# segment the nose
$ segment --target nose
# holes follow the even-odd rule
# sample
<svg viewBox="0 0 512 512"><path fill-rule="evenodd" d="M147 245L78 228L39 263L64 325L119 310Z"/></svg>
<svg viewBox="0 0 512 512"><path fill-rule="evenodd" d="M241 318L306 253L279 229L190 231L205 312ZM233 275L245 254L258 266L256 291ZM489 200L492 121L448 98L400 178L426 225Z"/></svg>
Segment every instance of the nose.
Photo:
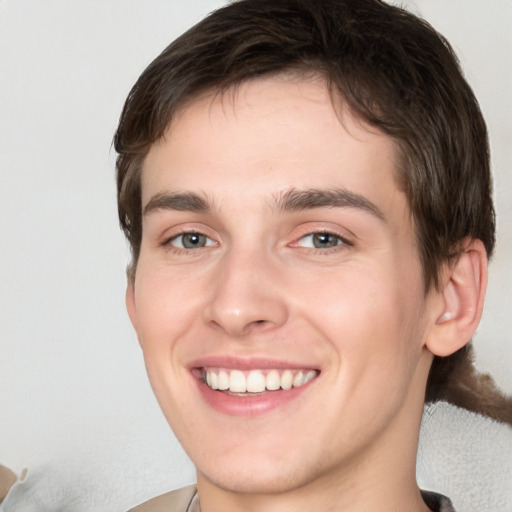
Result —
<svg viewBox="0 0 512 512"><path fill-rule="evenodd" d="M285 291L280 281L280 271L277 265L262 256L248 251L243 253L232 250L215 269L215 274L212 278L213 284L209 301L204 311L206 321L215 328L223 331L230 336L241 337L251 334L273 330L283 325L287 320L289 313L285 296Z"/></svg>

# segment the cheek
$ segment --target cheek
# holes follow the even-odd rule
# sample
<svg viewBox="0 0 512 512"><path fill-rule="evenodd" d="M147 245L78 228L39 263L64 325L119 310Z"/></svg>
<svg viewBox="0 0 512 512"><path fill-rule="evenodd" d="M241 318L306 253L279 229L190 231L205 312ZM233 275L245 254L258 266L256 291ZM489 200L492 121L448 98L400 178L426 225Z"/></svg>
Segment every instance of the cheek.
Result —
<svg viewBox="0 0 512 512"><path fill-rule="evenodd" d="M158 272L144 273L143 268L135 286L135 299L138 321L138 334L149 378L159 400L162 393L157 391L159 387L174 389L172 382L182 378L183 366L179 364L180 360L180 354L187 345L181 341L193 333L198 315L198 302L201 297L197 285L184 278L171 277L165 272Z"/></svg>
<svg viewBox="0 0 512 512"><path fill-rule="evenodd" d="M391 378L401 372L409 372L411 367L411 359L420 355L421 321L421 280L413 279L406 288L397 276L398 271L377 271L364 267L353 266L332 274L326 279L305 282L301 292L296 289L295 294L301 293L303 314L308 318L308 322L314 325L332 345L333 350L346 372L340 372L341 379L350 372L351 382L357 381L356 376L351 373L362 373L370 369L378 379L385 373Z"/></svg>
<svg viewBox="0 0 512 512"><path fill-rule="evenodd" d="M187 328L187 323L190 316L197 307L202 295L202 288L198 282L185 273L171 273L164 268L160 271L145 272L143 268L137 276L135 291L135 300L142 338L157 342L160 337L154 335L162 335L166 332L179 332Z"/></svg>
<svg viewBox="0 0 512 512"><path fill-rule="evenodd" d="M142 266L135 287L135 300L139 324L138 333L148 377L161 408L173 428L176 420L172 411L187 410L188 405L184 397L189 395L191 391L186 388L191 385L180 357L187 344L182 342L194 328L193 319L198 317L194 310L194 304L198 294L186 279L172 278L164 272L145 273Z"/></svg>

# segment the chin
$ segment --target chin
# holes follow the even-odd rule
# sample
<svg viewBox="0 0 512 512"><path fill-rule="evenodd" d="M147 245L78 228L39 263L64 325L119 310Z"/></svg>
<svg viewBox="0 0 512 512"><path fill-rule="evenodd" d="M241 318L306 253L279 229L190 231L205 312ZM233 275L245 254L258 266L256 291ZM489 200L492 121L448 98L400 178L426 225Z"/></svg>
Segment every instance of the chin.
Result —
<svg viewBox="0 0 512 512"><path fill-rule="evenodd" d="M271 462L266 464L261 462L256 462L245 468L228 468L224 467L215 469L211 471L207 470L204 472L198 469L198 481L201 476L209 481L219 488L235 493L260 495L271 494L281 494L303 486L312 478L303 471L294 471L287 465L277 465Z"/></svg>

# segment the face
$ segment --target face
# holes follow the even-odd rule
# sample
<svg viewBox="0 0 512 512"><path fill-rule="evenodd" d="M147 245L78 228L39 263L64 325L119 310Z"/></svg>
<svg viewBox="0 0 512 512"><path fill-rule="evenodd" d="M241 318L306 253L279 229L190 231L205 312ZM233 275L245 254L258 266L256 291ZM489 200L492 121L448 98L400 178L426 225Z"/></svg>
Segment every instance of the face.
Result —
<svg viewBox="0 0 512 512"><path fill-rule="evenodd" d="M222 488L247 492L279 492L372 467L412 450L412 461L430 359L424 347L430 323L429 295L425 295L411 217L406 198L396 181L397 153L393 140L353 118L340 104L336 110L322 81L293 81L282 76L246 82L235 93L196 100L180 110L163 139L151 148L142 171L143 235L135 282L128 288L127 303L143 352L152 387L171 426L198 469L198 476Z"/></svg>

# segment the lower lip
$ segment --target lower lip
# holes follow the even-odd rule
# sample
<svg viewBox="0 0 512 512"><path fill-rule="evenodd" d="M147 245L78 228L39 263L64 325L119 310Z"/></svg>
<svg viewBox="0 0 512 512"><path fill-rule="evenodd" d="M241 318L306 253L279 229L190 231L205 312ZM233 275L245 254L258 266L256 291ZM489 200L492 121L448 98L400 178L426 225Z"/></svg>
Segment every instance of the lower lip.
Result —
<svg viewBox="0 0 512 512"><path fill-rule="evenodd" d="M301 386L288 390L268 391L261 394L244 396L231 395L226 392L211 389L201 380L194 376L200 392L207 404L216 410L224 414L235 416L242 416L249 417L263 414L278 408L282 408L300 396L310 385L316 378Z"/></svg>

